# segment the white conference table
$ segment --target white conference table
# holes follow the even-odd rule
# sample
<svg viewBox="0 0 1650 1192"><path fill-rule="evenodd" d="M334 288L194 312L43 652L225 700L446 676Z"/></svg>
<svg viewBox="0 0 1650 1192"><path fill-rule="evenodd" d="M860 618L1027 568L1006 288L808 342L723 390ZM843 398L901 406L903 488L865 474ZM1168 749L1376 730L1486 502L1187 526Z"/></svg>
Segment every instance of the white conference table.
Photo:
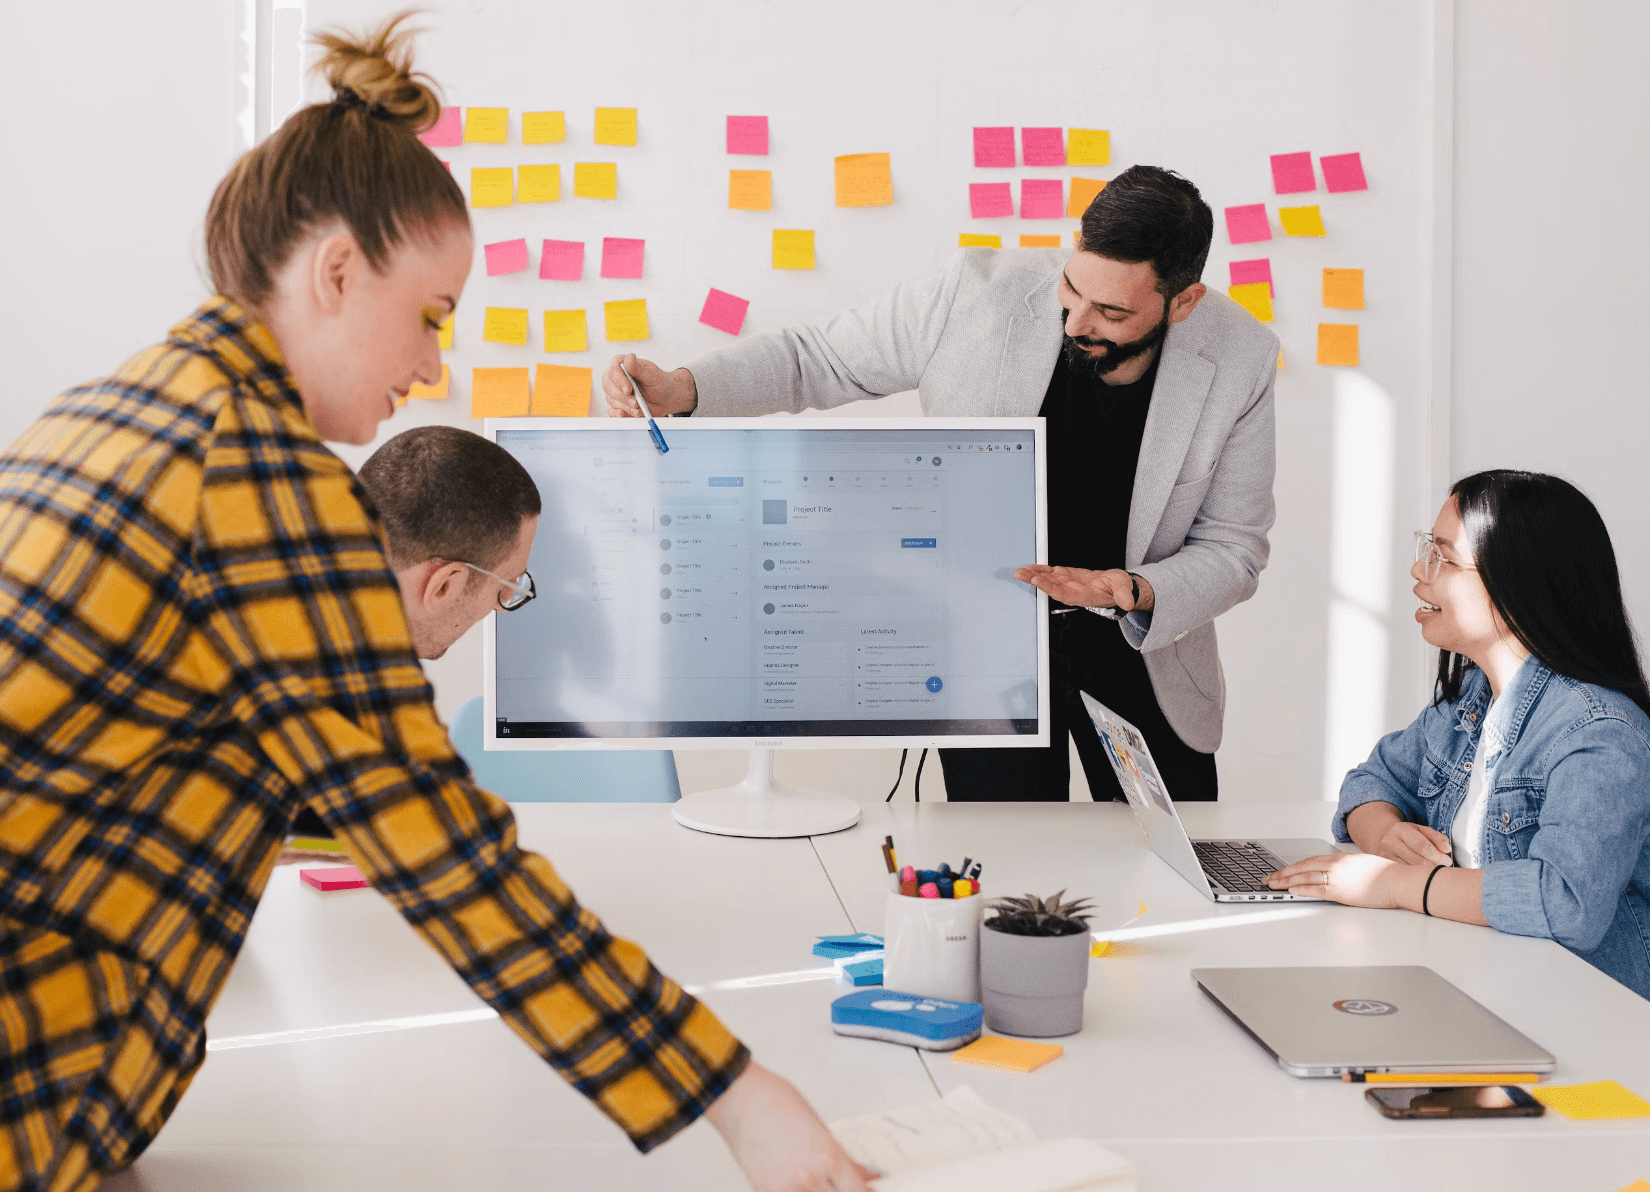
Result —
<svg viewBox="0 0 1650 1192"><path fill-rule="evenodd" d="M662 969L697 991L764 1061L794 1081L827 1120L925 1101L962 1083L1031 1123L1041 1137L1084 1134L1133 1160L1144 1192L1333 1187L1611 1192L1650 1173L1650 1120L1574 1123L1552 1113L1538 1120L1389 1122L1364 1103L1360 1087L1291 1078L1194 987L1191 967L1251 964L1427 964L1559 1056L1558 1084L1609 1078L1650 1094L1650 1005L1555 945L1408 914L1322 906L1213 906L1146 850L1123 804L928 804L870 808L856 829L810 840L758 841L707 836L677 827L665 805L518 804L522 845L542 851L613 931L641 942ZM215 1049L155 1145L110 1189L198 1190L495 1188L720 1189L744 1186L714 1131L700 1122L647 1158L527 1050L371 890L322 895L301 884L294 867L279 868L208 1027ZM844 991L809 952L814 934L879 929L887 887L877 843L892 832L905 862L981 859L987 895L1067 890L1096 899L1100 930L1151 909L1091 968L1084 1031L1066 1039L1063 1059L1028 1076L959 1065L942 1055L831 1034L827 1004ZM1194 835L1326 836L1323 803L1185 805ZM307 1039L300 1032L351 1026L355 1032ZM358 1025L412 1018L394 1031ZM270 1033L255 1046L223 1046Z"/></svg>

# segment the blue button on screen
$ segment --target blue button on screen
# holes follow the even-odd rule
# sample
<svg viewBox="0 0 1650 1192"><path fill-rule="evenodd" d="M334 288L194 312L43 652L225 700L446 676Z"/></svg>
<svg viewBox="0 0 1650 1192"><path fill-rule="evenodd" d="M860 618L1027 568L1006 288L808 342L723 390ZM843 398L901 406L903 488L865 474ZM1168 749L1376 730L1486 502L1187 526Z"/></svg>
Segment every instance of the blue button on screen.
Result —
<svg viewBox="0 0 1650 1192"><path fill-rule="evenodd" d="M937 539L933 538L902 538L901 543L902 548L937 548Z"/></svg>
<svg viewBox="0 0 1650 1192"><path fill-rule="evenodd" d="M937 676L931 676L926 681L925 687L932 693L937 693L943 688L943 681Z"/></svg>
<svg viewBox="0 0 1650 1192"><path fill-rule="evenodd" d="M743 477L737 476L713 476L708 479L709 487L743 487Z"/></svg>

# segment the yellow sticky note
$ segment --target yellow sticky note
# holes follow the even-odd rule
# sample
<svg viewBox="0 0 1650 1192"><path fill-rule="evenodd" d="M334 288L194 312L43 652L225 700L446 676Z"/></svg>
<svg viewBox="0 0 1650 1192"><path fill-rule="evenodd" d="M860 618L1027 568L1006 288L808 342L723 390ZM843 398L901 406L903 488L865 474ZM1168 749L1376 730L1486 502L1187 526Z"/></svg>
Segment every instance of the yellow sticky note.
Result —
<svg viewBox="0 0 1650 1192"><path fill-rule="evenodd" d="M1320 209L1317 205L1300 207L1279 208L1279 218L1286 235L1293 236L1325 236L1326 232L1321 217Z"/></svg>
<svg viewBox="0 0 1650 1192"><path fill-rule="evenodd" d="M522 138L523 144L559 143L565 140L565 126L564 113L560 111L551 112L524 112L522 116Z"/></svg>
<svg viewBox="0 0 1650 1192"><path fill-rule="evenodd" d="M1344 269L1324 268L1323 273L1323 305L1328 308L1345 309L1364 309L1363 269Z"/></svg>
<svg viewBox="0 0 1650 1192"><path fill-rule="evenodd" d="M1285 369L1285 363L1284 355L1280 349L1278 355L1276 368L1279 372Z"/></svg>
<svg viewBox="0 0 1650 1192"><path fill-rule="evenodd" d="M1321 365L1359 366L1359 325L1320 324L1318 330L1317 363Z"/></svg>
<svg viewBox="0 0 1650 1192"><path fill-rule="evenodd" d="M1531 1095L1548 1107L1573 1120L1591 1120L1650 1117L1650 1103L1612 1079L1573 1086L1533 1086L1528 1089Z"/></svg>
<svg viewBox="0 0 1650 1192"><path fill-rule="evenodd" d="M472 370L472 383L471 418L525 416L529 413L530 390L529 370L524 367L514 368L476 368Z"/></svg>
<svg viewBox="0 0 1650 1192"><path fill-rule="evenodd" d="M517 201L524 204L556 201L560 198L560 173L558 164L537 164L519 166Z"/></svg>
<svg viewBox="0 0 1650 1192"><path fill-rule="evenodd" d="M1109 951L1112 941L1106 940L1101 941L1095 941L1091 946L1089 954L1091 958L1097 958L1102 957Z"/></svg>
<svg viewBox="0 0 1650 1192"><path fill-rule="evenodd" d="M1068 165L1110 165L1109 131L1071 128L1067 132L1066 160Z"/></svg>
<svg viewBox="0 0 1650 1192"><path fill-rule="evenodd" d="M587 350L586 312L582 309L573 310L545 311L543 315L544 335L544 351L549 352L581 352Z"/></svg>
<svg viewBox="0 0 1650 1192"><path fill-rule="evenodd" d="M1063 1045L1040 1043L1000 1036L984 1036L974 1042L951 1053L953 1061L1025 1072L1030 1072L1062 1056Z"/></svg>
<svg viewBox="0 0 1650 1192"><path fill-rule="evenodd" d="M1081 218L1094 198L1107 186L1106 180L1072 177L1070 187L1067 212L1068 218Z"/></svg>
<svg viewBox="0 0 1650 1192"><path fill-rule="evenodd" d="M1048 247L1057 248L1061 246L1061 237L1057 235L1034 235L1022 234L1019 238L1019 247L1025 248L1036 247Z"/></svg>
<svg viewBox="0 0 1650 1192"><path fill-rule="evenodd" d="M596 108L594 142L599 144L633 146L637 144L637 108Z"/></svg>
<svg viewBox="0 0 1650 1192"><path fill-rule="evenodd" d="M773 233L772 259L774 269L803 269L810 270L815 268L814 230L789 230L775 229Z"/></svg>
<svg viewBox="0 0 1650 1192"><path fill-rule="evenodd" d="M465 109L464 142L505 143L507 138L508 108L480 108L470 107Z"/></svg>
<svg viewBox="0 0 1650 1192"><path fill-rule="evenodd" d="M891 173L891 159L889 153L873 153L842 156L835 158L836 206L841 207L859 207L893 204L893 191Z"/></svg>
<svg viewBox="0 0 1650 1192"><path fill-rule="evenodd" d="M539 364L529 410L532 415L575 417L588 417L591 399L593 372L592 368Z"/></svg>
<svg viewBox="0 0 1650 1192"><path fill-rule="evenodd" d="M610 342L619 342L645 340L650 338L647 312L645 299L605 302L606 339Z"/></svg>
<svg viewBox="0 0 1650 1192"><path fill-rule="evenodd" d="M959 238L959 247L978 247L1001 248L1001 235L974 234L970 233L960 233Z"/></svg>
<svg viewBox="0 0 1650 1192"><path fill-rule="evenodd" d="M441 367L441 376L439 382L433 386L429 386L416 382L409 385L408 398L415 399L444 399L449 396L450 366L444 362Z"/></svg>
<svg viewBox="0 0 1650 1192"><path fill-rule="evenodd" d="M728 205L730 209L767 211L771 209L771 170L730 170Z"/></svg>
<svg viewBox="0 0 1650 1192"><path fill-rule="evenodd" d="M1265 282L1229 285L1229 296L1260 322L1274 322L1274 315L1271 296L1271 283Z"/></svg>
<svg viewBox="0 0 1650 1192"><path fill-rule="evenodd" d="M440 325L438 331L438 344L441 350L446 351L452 350L453 338L454 314L450 313Z"/></svg>
<svg viewBox="0 0 1650 1192"><path fill-rule="evenodd" d="M576 197L606 199L617 199L617 178L616 163L576 163L574 167L574 193Z"/></svg>
<svg viewBox="0 0 1650 1192"><path fill-rule="evenodd" d="M1650 1192L1650 1180L1639 1179L1621 1189L1616 1192Z"/></svg>
<svg viewBox="0 0 1650 1192"><path fill-rule="evenodd" d="M524 309L487 307L485 311L483 340L487 342L523 346L527 344L528 326L528 311Z"/></svg>
<svg viewBox="0 0 1650 1192"><path fill-rule="evenodd" d="M476 208L512 205L514 187L513 170L507 167L499 168L473 168L471 172L471 206Z"/></svg>

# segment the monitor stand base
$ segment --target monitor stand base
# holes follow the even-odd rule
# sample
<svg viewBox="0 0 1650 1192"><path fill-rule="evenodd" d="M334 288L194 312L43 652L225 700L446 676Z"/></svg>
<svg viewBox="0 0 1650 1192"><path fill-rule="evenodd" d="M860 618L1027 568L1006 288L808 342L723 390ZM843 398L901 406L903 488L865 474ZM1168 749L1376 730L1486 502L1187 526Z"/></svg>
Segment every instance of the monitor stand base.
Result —
<svg viewBox="0 0 1650 1192"><path fill-rule="evenodd" d="M752 748L747 774L741 784L687 795L674 805L673 813L676 820L688 828L709 833L744 837L783 838L826 834L850 828L860 819L860 805L850 799L824 791L780 786L773 777L773 749Z"/></svg>

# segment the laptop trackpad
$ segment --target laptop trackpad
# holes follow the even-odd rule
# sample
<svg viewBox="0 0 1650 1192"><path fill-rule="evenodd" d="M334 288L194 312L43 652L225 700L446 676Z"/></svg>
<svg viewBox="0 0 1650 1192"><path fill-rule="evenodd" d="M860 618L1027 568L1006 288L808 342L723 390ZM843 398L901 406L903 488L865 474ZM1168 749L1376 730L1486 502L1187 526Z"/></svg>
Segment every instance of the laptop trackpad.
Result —
<svg viewBox="0 0 1650 1192"><path fill-rule="evenodd" d="M1308 838L1288 838L1284 839L1264 838L1257 841L1289 864L1315 856L1344 851L1327 840Z"/></svg>

